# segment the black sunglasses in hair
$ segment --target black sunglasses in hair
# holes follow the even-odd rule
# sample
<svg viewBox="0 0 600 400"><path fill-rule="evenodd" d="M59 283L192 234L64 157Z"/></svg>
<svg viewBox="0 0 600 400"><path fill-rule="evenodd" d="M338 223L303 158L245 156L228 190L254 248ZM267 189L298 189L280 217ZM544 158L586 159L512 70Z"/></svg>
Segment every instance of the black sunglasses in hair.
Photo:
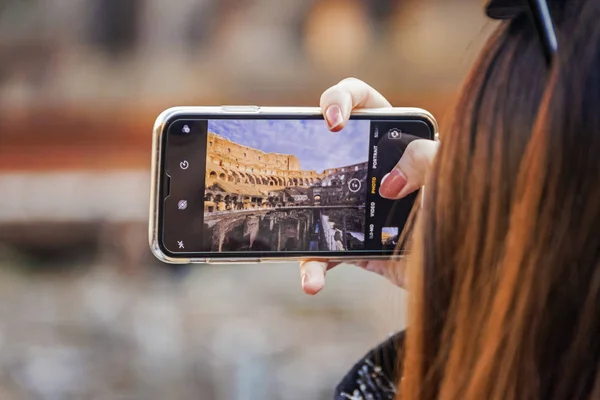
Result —
<svg viewBox="0 0 600 400"><path fill-rule="evenodd" d="M558 45L554 25L550 14L548 5L546 0L490 0L486 8L486 12L487 16L493 19L511 19L523 13L529 14L539 35L544 53L548 63L550 65L558 49Z"/></svg>

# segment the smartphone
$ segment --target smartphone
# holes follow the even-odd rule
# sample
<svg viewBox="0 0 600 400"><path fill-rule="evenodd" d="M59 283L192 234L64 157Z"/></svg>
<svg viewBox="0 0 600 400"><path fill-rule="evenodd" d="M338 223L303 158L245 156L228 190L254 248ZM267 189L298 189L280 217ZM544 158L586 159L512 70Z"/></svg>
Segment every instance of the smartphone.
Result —
<svg viewBox="0 0 600 400"><path fill-rule="evenodd" d="M391 171L411 141L417 139L438 140L438 125L430 113L420 108L392 108L355 111L344 129L336 134L328 130L320 108L261 107L253 106L225 106L221 107L175 107L162 112L154 125L149 240L152 252L158 259L168 263L246 263L311 259L326 259L332 261L390 258L397 255L396 244L416 200L417 192L401 200L389 200L379 196L379 187L384 176Z"/></svg>

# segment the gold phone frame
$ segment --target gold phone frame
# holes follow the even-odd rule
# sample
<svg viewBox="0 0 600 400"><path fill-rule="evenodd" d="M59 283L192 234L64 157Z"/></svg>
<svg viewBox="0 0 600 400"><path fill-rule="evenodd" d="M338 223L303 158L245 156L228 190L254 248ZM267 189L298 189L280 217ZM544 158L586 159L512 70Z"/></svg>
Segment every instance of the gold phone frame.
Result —
<svg viewBox="0 0 600 400"><path fill-rule="evenodd" d="M164 254L159 245L159 212L160 202L159 195L162 181L160 175L163 151L162 146L166 123L178 116L198 114L205 118L210 115L221 116L242 117L251 115L255 116L263 114L272 116L277 115L295 117L317 117L322 116L322 110L318 107L270 107L248 106L221 106L195 107L184 106L169 108L161 113L157 118L153 128L151 174L151 183L149 221L149 248L156 258L163 262L171 264L188 264L192 263L205 264L229 264L233 263L248 264L263 262L282 262L316 260L335 262L401 258L401 255L387 256L364 256L353 254L348 256L322 257L250 257L204 258L172 257ZM432 114L420 108L393 107L395 108L363 109L353 111L352 115L366 116L376 118L381 116L386 117L418 117L427 120L434 129L434 140L439 141L438 124Z"/></svg>

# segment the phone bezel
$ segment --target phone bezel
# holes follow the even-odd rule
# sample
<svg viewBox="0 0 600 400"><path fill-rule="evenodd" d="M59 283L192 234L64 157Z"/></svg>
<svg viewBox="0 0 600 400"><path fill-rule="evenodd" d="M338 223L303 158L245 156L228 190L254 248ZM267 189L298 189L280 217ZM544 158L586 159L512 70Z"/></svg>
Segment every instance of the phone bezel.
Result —
<svg viewBox="0 0 600 400"><path fill-rule="evenodd" d="M290 256L285 253L281 256L263 257L258 258L253 256L218 257L219 253L214 253L217 257L190 257L186 255L178 256L169 255L164 251L160 242L160 207L162 188L163 156L164 152L163 139L171 123L184 116L189 117L193 115L195 119L228 118L237 118L244 117L256 119L263 115L266 119L270 116L276 116L282 118L319 118L323 117L321 109L317 107L280 107L234 106L197 107L182 106L170 108L162 112L156 119L153 130L151 173L151 185L149 219L149 245L152 252L160 261L171 264L187 264L191 263L216 264L272 262L315 260L326 260L332 262L342 262L350 260L362 260L393 259L402 258L403 254L389 255L362 255L352 252L345 256ZM439 141L438 124L432 114L420 108L393 107L395 108L365 109L353 111L351 118L356 116L369 119L384 118L416 118L425 120L433 129L433 140Z"/></svg>

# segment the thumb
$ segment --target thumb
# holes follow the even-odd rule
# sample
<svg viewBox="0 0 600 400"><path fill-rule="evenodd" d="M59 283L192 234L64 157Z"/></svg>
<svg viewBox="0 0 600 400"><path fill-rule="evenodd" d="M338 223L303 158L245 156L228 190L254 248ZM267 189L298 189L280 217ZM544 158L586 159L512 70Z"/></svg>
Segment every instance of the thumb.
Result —
<svg viewBox="0 0 600 400"><path fill-rule="evenodd" d="M431 168L440 144L436 141L421 139L410 142L400 160L393 170L385 176L382 180L379 191L381 196L388 199L400 199L414 192L424 185L427 174Z"/></svg>

